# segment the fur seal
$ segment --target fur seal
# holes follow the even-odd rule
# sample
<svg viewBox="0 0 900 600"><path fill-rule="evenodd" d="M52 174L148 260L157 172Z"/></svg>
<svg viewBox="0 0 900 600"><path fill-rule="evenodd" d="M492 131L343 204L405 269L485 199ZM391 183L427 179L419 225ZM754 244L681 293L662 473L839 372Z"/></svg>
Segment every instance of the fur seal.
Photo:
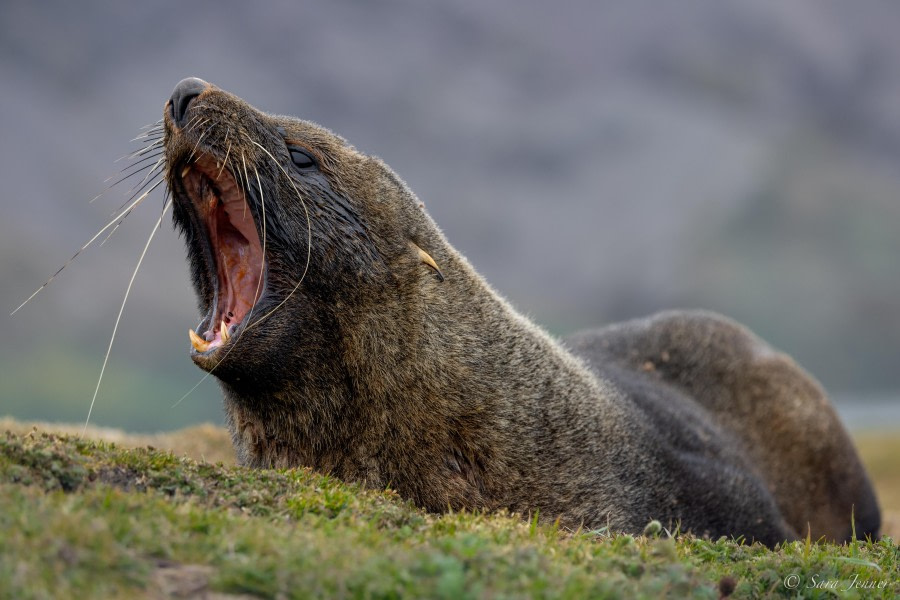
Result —
<svg viewBox="0 0 900 600"><path fill-rule="evenodd" d="M404 182L379 159L362 154L336 134L307 121L262 113L242 100L202 80L191 77L178 83L163 113L166 180L174 201L174 220L184 237L203 321L191 336L193 362L219 378L227 421L240 463L258 468L306 466L373 487L389 487L429 511L506 509L576 526L638 532L653 518L703 536L742 536L771 545L810 533L814 538L849 539L853 514L858 535L878 536L880 515L872 486L848 436L820 386L790 359L729 319L705 312L668 312L556 340L511 308L449 243Z"/></svg>

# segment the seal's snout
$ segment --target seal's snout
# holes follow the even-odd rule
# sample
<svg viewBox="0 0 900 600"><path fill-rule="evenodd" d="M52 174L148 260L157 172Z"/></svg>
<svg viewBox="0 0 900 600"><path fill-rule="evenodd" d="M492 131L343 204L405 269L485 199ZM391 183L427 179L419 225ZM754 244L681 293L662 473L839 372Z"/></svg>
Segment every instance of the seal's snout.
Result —
<svg viewBox="0 0 900 600"><path fill-rule="evenodd" d="M169 110L174 122L179 126L184 126L184 122L190 103L206 89L210 86L206 81L195 77L189 77L180 81L175 87L170 100Z"/></svg>

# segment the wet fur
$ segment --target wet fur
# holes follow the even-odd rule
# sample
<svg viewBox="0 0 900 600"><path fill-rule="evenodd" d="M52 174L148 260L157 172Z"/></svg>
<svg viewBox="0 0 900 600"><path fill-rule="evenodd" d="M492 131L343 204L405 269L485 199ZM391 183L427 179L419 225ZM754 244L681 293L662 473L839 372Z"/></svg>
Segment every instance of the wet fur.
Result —
<svg viewBox="0 0 900 600"><path fill-rule="evenodd" d="M556 341L509 306L447 241L409 188L381 160L359 153L337 135L306 121L263 114L235 97L211 86L191 105L198 127L179 129L166 117L166 155L170 187L203 132L201 150L229 157L228 169L240 171L241 157L253 168L244 182L260 233L263 204L266 216L267 289L251 321L275 311L241 335L233 350L213 361L197 361L221 380L228 426L241 463L260 468L304 465L377 488L389 486L427 510L504 508L562 521L562 525L639 532L651 518L706 536L741 535L770 545L806 534L846 540L854 510L858 533L877 535L880 514L870 484L851 443L820 387L788 358L776 353L740 326L713 314L693 312L667 313ZM201 242L202 231L191 211L175 194L175 220L185 237L201 311L209 310L215 268ZM293 170L284 139L308 149L321 168L308 175ZM411 250L410 241L426 251L440 267L443 281Z"/></svg>

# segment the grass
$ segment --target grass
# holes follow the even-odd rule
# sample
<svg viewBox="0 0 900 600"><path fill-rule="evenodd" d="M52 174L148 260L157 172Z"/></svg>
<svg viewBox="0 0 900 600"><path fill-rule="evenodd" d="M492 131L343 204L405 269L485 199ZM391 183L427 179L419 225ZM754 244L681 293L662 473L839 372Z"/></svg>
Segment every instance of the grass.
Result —
<svg viewBox="0 0 900 600"><path fill-rule="evenodd" d="M431 515L414 508L391 492L366 490L305 470L262 471L200 461L146 447L129 449L113 443L34 431L0 435L0 598L189 596L214 593L287 598L638 598L679 597L718 598L726 591L737 597L894 598L900 593L900 551L890 538L837 546L809 540L791 543L773 550L728 539L706 540L669 533L652 523L641 537L600 531L566 531L533 518L465 513ZM180 443L201 438L197 431L158 440ZM208 441L224 441L213 429L206 432ZM865 583L882 589L860 589Z"/></svg>

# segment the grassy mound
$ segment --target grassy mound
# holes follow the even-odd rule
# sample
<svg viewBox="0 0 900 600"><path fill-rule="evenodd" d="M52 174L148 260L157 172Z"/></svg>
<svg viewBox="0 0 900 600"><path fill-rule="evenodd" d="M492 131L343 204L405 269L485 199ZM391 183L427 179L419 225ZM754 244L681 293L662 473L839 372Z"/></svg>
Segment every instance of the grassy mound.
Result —
<svg viewBox="0 0 900 600"><path fill-rule="evenodd" d="M34 431L0 436L0 597L162 597L251 595L260 597L435 598L497 597L580 598L697 597L701 598L777 596L894 598L900 591L900 550L890 539L837 546L810 541L790 543L773 551L732 540L703 540L685 535L672 537L652 523L643 537L601 531L569 531L512 516L463 513L431 516L400 500L395 493L370 491L304 470L262 471L196 461L149 447L124 450L113 443Z"/></svg>

